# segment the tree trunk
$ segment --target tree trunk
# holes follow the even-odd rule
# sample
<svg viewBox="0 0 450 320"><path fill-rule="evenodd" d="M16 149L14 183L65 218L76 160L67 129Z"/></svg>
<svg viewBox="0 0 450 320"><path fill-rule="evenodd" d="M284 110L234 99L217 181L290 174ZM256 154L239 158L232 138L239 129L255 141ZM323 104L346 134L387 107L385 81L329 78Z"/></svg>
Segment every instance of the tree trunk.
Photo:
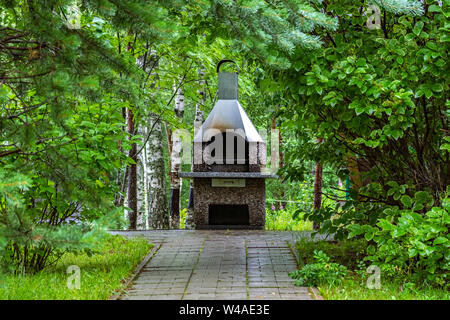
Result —
<svg viewBox="0 0 450 320"><path fill-rule="evenodd" d="M319 160L318 162L316 162L315 172L314 187L314 199L313 206L314 210L317 210L321 208L322 194L322 178L323 170L322 165ZM313 229L317 231L320 227L319 223L315 222L313 224ZM323 142L323 138L318 138L317 141L319 143Z"/></svg>
<svg viewBox="0 0 450 320"><path fill-rule="evenodd" d="M135 163L130 165L129 171L128 184L128 197L127 202L130 212L128 212L129 226L129 230L136 230L137 216L137 154L137 146L135 142L131 146L130 155ZM127 114L127 128L130 135L130 140L133 136L135 131L133 115L132 111L128 107Z"/></svg>
<svg viewBox="0 0 450 320"><path fill-rule="evenodd" d="M200 68L198 72L198 76L200 88L197 92L199 96L199 100L196 105L195 114L194 127L198 126L199 124L203 123L204 117L203 111L201 110L201 106L205 104L206 97L205 82L204 78L205 72L203 68ZM193 215L194 211L194 205L193 178L190 182L189 195L189 199L186 217L185 229L191 229L195 228L194 223ZM191 165L191 171L193 171L193 162Z"/></svg>
<svg viewBox="0 0 450 320"><path fill-rule="evenodd" d="M137 214L136 221L138 230L144 230L148 228L147 220L146 199L146 189L147 177L145 167L146 166L144 150L141 150L137 157ZM145 129L141 125L138 130L138 134L146 138Z"/></svg>
<svg viewBox="0 0 450 320"><path fill-rule="evenodd" d="M149 229L169 229L169 217L167 209L166 181L163 146L163 138L161 120L157 115L150 113L147 117L149 120L140 133L145 139L140 160L142 172L140 179L142 183L140 192L138 210L140 216L138 220L141 228ZM139 57L137 62L140 68L144 70L147 74L147 79L151 79L150 88L155 90L151 95L153 96L159 93L159 76L158 72L159 58L155 50L149 50L149 44L147 44L147 53Z"/></svg>
<svg viewBox="0 0 450 320"><path fill-rule="evenodd" d="M147 206L149 214L148 215L148 224L151 229L169 229L169 217L167 209L167 203L165 177L166 179L165 172L163 152L163 138L161 121L157 117L155 114L150 117L149 125L147 127L147 134L153 125L153 131L146 146L146 174L148 178L147 190L148 200ZM153 123L157 120L156 124Z"/></svg>
<svg viewBox="0 0 450 320"><path fill-rule="evenodd" d="M181 144L181 137L177 135L172 134L171 145L171 150L170 163L171 167L170 178L171 187L170 196L170 213L171 229L178 229L180 225L180 187L181 187L179 174L180 168ZM181 120L183 119L185 102L184 101L184 93L181 87L177 89L175 86L174 90L176 91L174 112L177 118Z"/></svg>
<svg viewBox="0 0 450 320"><path fill-rule="evenodd" d="M123 206L126 199L127 186L128 180L128 172L129 168L126 162L123 167L118 170L117 174L117 178L116 182L119 188L120 192L115 194L114 203L114 207L119 207ZM122 129L124 131L128 131L127 118L127 108L123 107L122 110L122 116L124 121L124 125ZM122 147L122 142L120 139L118 142L118 149L123 153L124 151ZM124 214L126 219L128 216L125 210ZM120 227L120 222L117 226L118 230Z"/></svg>
<svg viewBox="0 0 450 320"><path fill-rule="evenodd" d="M284 201L285 195L284 188L282 185L279 190L275 190L274 194L276 198L280 199L279 208L281 210L285 207L285 203ZM283 166L283 154L281 150L282 143L282 139L281 130L278 129L278 144L279 168L281 169ZM272 130L276 130L276 122L277 118L273 116L272 121ZM283 179L282 184L285 183Z"/></svg>

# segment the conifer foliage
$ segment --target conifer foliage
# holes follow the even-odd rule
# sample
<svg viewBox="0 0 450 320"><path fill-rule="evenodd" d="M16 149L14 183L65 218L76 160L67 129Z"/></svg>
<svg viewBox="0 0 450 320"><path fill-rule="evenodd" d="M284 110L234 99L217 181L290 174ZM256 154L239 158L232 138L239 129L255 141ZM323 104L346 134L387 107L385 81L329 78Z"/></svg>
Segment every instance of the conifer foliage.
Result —
<svg viewBox="0 0 450 320"><path fill-rule="evenodd" d="M140 78L144 76L123 48L117 49L114 36L125 33L135 34L147 41L161 41L179 35L170 20L165 18L169 11L164 2L134 1L70 1L1 0L0 5L0 149L0 252L3 264L27 272L39 271L56 258L58 254L68 250L88 250L101 235L101 229L117 225L121 213L112 206L115 192L119 191L114 183L114 173L129 159L126 152L134 141L127 139L121 109L130 105L136 115L144 105ZM176 8L176 0L170 3Z"/></svg>

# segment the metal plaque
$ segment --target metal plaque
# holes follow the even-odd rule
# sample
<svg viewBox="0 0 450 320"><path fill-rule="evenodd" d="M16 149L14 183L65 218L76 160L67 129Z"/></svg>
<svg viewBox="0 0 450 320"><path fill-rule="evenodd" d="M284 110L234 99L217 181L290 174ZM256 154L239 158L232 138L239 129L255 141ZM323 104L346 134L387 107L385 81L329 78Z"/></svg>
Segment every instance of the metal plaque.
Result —
<svg viewBox="0 0 450 320"><path fill-rule="evenodd" d="M233 179L213 178L212 181L212 187L245 187L245 179Z"/></svg>

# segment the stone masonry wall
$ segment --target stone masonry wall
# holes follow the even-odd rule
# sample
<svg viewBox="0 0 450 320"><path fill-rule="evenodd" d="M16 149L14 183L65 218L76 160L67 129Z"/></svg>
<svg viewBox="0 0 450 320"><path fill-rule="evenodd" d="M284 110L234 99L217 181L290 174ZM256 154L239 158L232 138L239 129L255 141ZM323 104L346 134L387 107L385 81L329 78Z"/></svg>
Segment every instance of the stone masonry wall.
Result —
<svg viewBox="0 0 450 320"><path fill-rule="evenodd" d="M263 229L265 225L265 179L246 179L246 183L245 187L211 187L211 178L194 178L194 222L197 228L208 228L209 220L209 204L226 205L248 205L249 211L250 228Z"/></svg>

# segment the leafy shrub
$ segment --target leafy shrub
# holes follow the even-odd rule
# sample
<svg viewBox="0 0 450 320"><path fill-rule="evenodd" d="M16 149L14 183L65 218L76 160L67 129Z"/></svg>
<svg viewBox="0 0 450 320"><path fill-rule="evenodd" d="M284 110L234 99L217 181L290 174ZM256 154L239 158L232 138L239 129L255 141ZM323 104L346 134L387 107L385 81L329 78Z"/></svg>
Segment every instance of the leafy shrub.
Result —
<svg viewBox="0 0 450 320"><path fill-rule="evenodd" d="M331 241L324 240L312 241L303 237L296 244L295 248L301 264L309 264L314 262L314 251L318 250L323 252L334 261L343 265L352 270L358 266L358 261L362 261L366 255L365 252L367 246L367 242L362 239L353 240Z"/></svg>
<svg viewBox="0 0 450 320"><path fill-rule="evenodd" d="M420 213L425 206L432 203L432 197L423 192L417 192L413 200L408 196L402 196L402 202L406 208L401 210L397 207L390 207L385 210L385 218L379 219L375 226L354 224L348 226L350 238L363 235L366 240L375 243L367 248L368 255L367 259L380 266L382 272L391 275L402 273L436 285L445 285L448 278L448 273L450 269L450 241L448 232L450 223L450 198L445 198L441 207L434 207L424 213Z"/></svg>
<svg viewBox="0 0 450 320"><path fill-rule="evenodd" d="M384 216L383 211L386 206L375 203L362 203L355 199L349 199L343 205L339 202L334 205L323 206L321 209L312 210L305 214L304 219L316 222L320 224L320 229L314 233L333 235L334 240L343 240L347 238L349 231L346 227L351 224L367 224L372 225L376 223L377 219ZM357 197L356 193L353 197Z"/></svg>
<svg viewBox="0 0 450 320"><path fill-rule="evenodd" d="M90 210L76 203L68 202L55 184L49 184L47 180L40 178L38 182L22 174L8 174L0 167L0 272L29 273L35 273L56 262L64 253L69 252L79 253L84 252L90 255L95 249L96 245L109 235L105 230L121 220L122 212L120 208L107 212L101 217L91 220L90 214L103 211ZM33 204L29 203L30 193L36 199ZM40 184L41 180L45 180L45 185ZM76 212L80 208L85 211ZM49 194L48 198L43 196Z"/></svg>
<svg viewBox="0 0 450 320"><path fill-rule="evenodd" d="M341 282L347 273L347 268L344 266L337 263L331 263L330 258L322 251L314 250L314 259L316 262L311 264L307 264L300 269L289 273L289 276L295 280L296 278L295 285L302 286L315 286L322 285L326 284L331 285Z"/></svg>
<svg viewBox="0 0 450 320"><path fill-rule="evenodd" d="M358 189L349 189L349 198L344 203L338 202L334 205L330 205L324 206L320 209L307 212L303 218L320 223L320 229L316 233L333 235L334 239L341 240L348 238L352 225L365 225L365 232L376 225L380 219L384 219L392 216L391 210L396 210L400 207L404 209L410 209L416 212L423 212L432 207L435 200L427 191L416 191L415 186L406 184L400 185L394 181L389 181L384 188L380 183L372 182ZM367 198L370 199L388 199L391 205L387 205L384 201L380 202L376 201L360 201Z"/></svg>
<svg viewBox="0 0 450 320"><path fill-rule="evenodd" d="M114 197L120 190L116 183L118 170L129 159L125 154L130 148L130 141L122 130L123 120L121 112L117 112L116 102L107 100L100 104L86 104L83 99L77 99L76 113L68 113L57 121L51 117L45 116L48 105L39 103L42 97L35 95L30 103L40 105L30 116L47 119L46 123L39 126L39 134L28 142L18 144L24 154L2 157L2 164L0 168L0 266L6 267L7 271L35 273L56 261L63 252L77 252L91 250L99 240L107 227L115 228L122 223L123 209L114 204ZM17 133L2 136L7 141ZM33 140L39 136L39 141Z"/></svg>

